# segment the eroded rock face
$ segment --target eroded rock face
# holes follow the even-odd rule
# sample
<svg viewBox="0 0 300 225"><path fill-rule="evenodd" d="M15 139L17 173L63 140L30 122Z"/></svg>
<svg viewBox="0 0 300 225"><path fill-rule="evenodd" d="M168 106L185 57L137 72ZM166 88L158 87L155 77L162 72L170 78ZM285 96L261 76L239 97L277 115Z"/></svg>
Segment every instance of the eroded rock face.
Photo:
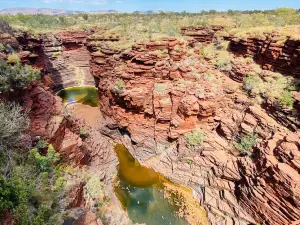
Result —
<svg viewBox="0 0 300 225"><path fill-rule="evenodd" d="M155 142L166 142L170 139L176 139L182 134L194 129L199 118L206 120L214 116L217 107L222 98L222 87L219 83L212 84L209 78L197 76L205 71L209 72L209 68L201 63L195 58L188 57L183 47L184 44L174 39L164 39L158 42L151 42L134 46L132 51L120 54L108 54L96 52L92 54L93 59L91 65L93 75L99 78L99 82L100 102L103 112L114 121L119 128L127 130L131 135L132 140L139 146L144 147L151 151L149 156L154 155ZM147 152L141 150L142 154Z"/></svg>
<svg viewBox="0 0 300 225"><path fill-rule="evenodd" d="M89 211L85 212L84 213L79 219L75 221L74 225L102 225L102 224L101 220L97 218L97 217L93 212Z"/></svg>
<svg viewBox="0 0 300 225"><path fill-rule="evenodd" d="M299 163L299 132L286 132L281 126L269 117L263 110L256 107L251 107L243 113L232 112L231 123L221 123L222 127L229 126L228 131L235 133L246 132L245 128L255 130L259 135L261 141L255 146L251 157L234 156L231 152L232 145L230 140L226 141L227 137L219 132L206 130L206 139L202 146L202 150L197 152L191 150L186 147L184 138L180 138L177 143L161 150L161 154L153 161L148 161L149 165L174 180L193 188L195 195L207 211L212 224L247 224L255 221L262 224L289 224L299 218L299 191L300 186ZM232 138L232 134L225 133Z"/></svg>
<svg viewBox="0 0 300 225"><path fill-rule="evenodd" d="M181 34L184 36L192 37L193 39L188 43L191 45L193 45L198 42L206 44L212 43L214 39L216 39L215 33L218 31L220 31L224 30L224 27L220 26L200 26L198 27L182 27L181 30Z"/></svg>
<svg viewBox="0 0 300 225"><path fill-rule="evenodd" d="M51 143L60 154L65 161L69 161L79 165L85 165L89 160L89 154L81 148L82 144L82 140L79 136L79 132L73 132L75 127L79 126L74 123L70 122L68 118L63 113L63 107L62 100L58 96L54 96L49 87L44 86L44 84L39 82L34 82L26 91L23 96L24 97L18 99L25 109L25 110L29 112L30 120L30 126L29 133L34 141L38 137Z"/></svg>
<svg viewBox="0 0 300 225"><path fill-rule="evenodd" d="M300 147L298 138L297 128L288 130L285 123L277 119L270 112L255 104L240 90L242 81L248 69L245 65L234 65L233 73L229 77L215 70L210 64L203 61L199 55L190 55L186 52L187 46L175 39L163 39L158 41L134 45L131 51L124 52L109 50L95 52L97 47L91 47L92 54L91 69L92 73L99 81L99 89L101 109L110 122L106 125L113 129L118 128L129 132L131 138L125 140L127 147L144 163L177 182L193 188L194 193L203 207L207 209L209 219L214 224L246 224L258 222L264 224L288 224L298 219L300 215L298 208L299 200L299 172L297 155ZM234 148L234 144L238 136L250 134L255 132L258 136L257 145L248 153L251 157L244 156ZM206 137L201 147L195 150L189 148L183 135L197 127L201 127ZM151 156L156 156L148 161Z"/></svg>
<svg viewBox="0 0 300 225"><path fill-rule="evenodd" d="M43 42L44 40L43 50L48 59L46 66L46 70L54 81L54 90L58 90L64 88L75 86L86 85L94 85L94 80L92 76L91 76L89 64L91 58L90 54L85 45L88 36L88 32L72 31L67 32L61 32L57 34L53 35L48 35L44 37Z"/></svg>
<svg viewBox="0 0 300 225"><path fill-rule="evenodd" d="M300 201L299 197L300 187L299 162L299 133L294 133L286 134L279 132L274 134L271 139L262 143L258 146L259 152L252 162L244 158L239 160L238 164L243 174L243 179L241 180L244 184L238 186L238 195L240 198L240 204L249 212L256 208L260 208L260 213L257 212L252 214L256 220L261 221L267 224L288 224L299 219L300 212L299 207Z"/></svg>
<svg viewBox="0 0 300 225"><path fill-rule="evenodd" d="M295 75L296 77L300 77L300 67L299 63L300 57L300 41L289 38L283 41L275 37L273 38L258 38L250 37L244 40L242 40L233 38L230 43L230 49L235 53L248 57L254 57L261 66L265 69L279 71L280 73L287 74Z"/></svg>
<svg viewBox="0 0 300 225"><path fill-rule="evenodd" d="M106 117L106 128L101 130L118 141L119 136L114 129L118 128L129 133L131 137L124 140L125 144L142 163L147 164L176 182L192 187L195 196L208 213L208 217L213 224L246 224L258 222L262 224L279 225L292 223L300 218L299 203L300 190L299 165L300 134L296 125L281 115L273 116L275 110L270 110L271 104L263 108L253 103L240 89L240 83L247 72L247 66L234 65L233 73L228 77L217 71L209 63L205 63L200 56L188 53L186 44L174 39L165 39L134 45L131 50L125 52L107 47L98 49L94 39L89 39L86 32L68 32L54 36L45 37L43 50L46 57L39 62L46 62L44 71L52 71L56 68L62 76L67 71L62 67L71 62L77 62L81 69L89 66L86 60L90 60L90 71L98 82L101 109ZM94 129L86 127L84 122L70 121L62 115L62 103L44 86L37 83L31 86L22 100L24 107L30 111L32 137L40 136L52 143L61 154L64 160L79 165L90 164L92 173L105 177L104 171L116 166L117 162L110 144L106 138ZM237 137L254 132L258 135L258 142L248 154L252 157L244 156L235 150L234 144ZM184 134L199 126L205 134L205 140L199 149L189 149ZM298 55L289 54L284 60L281 52L277 60L265 54L272 69L276 69L274 62L279 62L280 69L296 71L297 65L292 62ZM250 49L247 43L243 48L237 47L236 52L244 48L243 56L251 56L255 55L261 42L254 40ZM78 222L99 224L88 211ZM33 48L23 49L24 61L34 52L35 44L30 44ZM83 126L91 136L83 141L79 136L79 131ZM73 70L63 79L72 86L75 74ZM78 207L82 201L75 196L71 202L73 207ZM210 42L212 33L206 37L199 37L199 41ZM81 193L81 183L73 192ZM292 45L280 46L282 51ZM47 66L49 62L54 64L51 70ZM98 41L119 41L110 39ZM80 59L82 54L87 59ZM52 55L58 52L63 55ZM269 47L264 52L271 51Z"/></svg>
<svg viewBox="0 0 300 225"><path fill-rule="evenodd" d="M26 33L22 33L17 37L16 42L20 50L19 55L23 63L29 64L35 68L42 70L44 74L46 74L50 76L53 82L51 87L56 91L68 87L84 85L94 85L94 78L91 76L89 63L91 58L89 52L86 47L86 41L89 34L93 32L92 30L88 32L82 31L67 31L54 34L41 35L38 37L34 37Z"/></svg>

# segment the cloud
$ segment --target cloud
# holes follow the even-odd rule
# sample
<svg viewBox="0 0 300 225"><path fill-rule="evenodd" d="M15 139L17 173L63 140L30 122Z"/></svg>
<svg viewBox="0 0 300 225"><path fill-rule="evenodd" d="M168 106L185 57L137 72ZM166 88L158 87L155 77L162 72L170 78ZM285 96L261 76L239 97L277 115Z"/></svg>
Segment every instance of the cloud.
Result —
<svg viewBox="0 0 300 225"><path fill-rule="evenodd" d="M107 1L105 0L43 0L43 2L48 4L51 3L63 3L78 4L82 4L99 5L103 5L107 4Z"/></svg>
<svg viewBox="0 0 300 225"><path fill-rule="evenodd" d="M124 2L121 0L116 0L117 5L118 4L122 4Z"/></svg>

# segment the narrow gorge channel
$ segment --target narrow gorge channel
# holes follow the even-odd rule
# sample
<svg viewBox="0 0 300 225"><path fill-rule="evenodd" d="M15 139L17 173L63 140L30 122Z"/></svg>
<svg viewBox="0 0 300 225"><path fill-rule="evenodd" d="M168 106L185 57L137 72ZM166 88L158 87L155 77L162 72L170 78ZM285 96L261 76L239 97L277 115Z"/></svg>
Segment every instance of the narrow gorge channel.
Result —
<svg viewBox="0 0 300 225"><path fill-rule="evenodd" d="M194 198L190 189L179 185L172 182L154 170L141 165L131 154L123 144L115 144L115 152L119 162L117 175L114 179L113 186L114 193L119 200L123 208L128 214L128 216L133 223L152 225L168 225L172 224L181 225L196 224L207 225L209 224L205 210L201 208L198 202ZM62 98L63 102L68 113L78 118L83 119L89 126L96 127L100 119L99 114L98 93L96 88L91 86L76 86L60 90L57 95ZM71 224L73 222L67 221Z"/></svg>

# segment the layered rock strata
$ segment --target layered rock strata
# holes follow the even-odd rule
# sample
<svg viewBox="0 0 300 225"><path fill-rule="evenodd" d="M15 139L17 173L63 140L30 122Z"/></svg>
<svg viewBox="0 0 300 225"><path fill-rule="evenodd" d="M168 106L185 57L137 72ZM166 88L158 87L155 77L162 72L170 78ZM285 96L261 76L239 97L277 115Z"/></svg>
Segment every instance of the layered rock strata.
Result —
<svg viewBox="0 0 300 225"><path fill-rule="evenodd" d="M261 106L253 104L251 100L240 90L241 85L216 70L197 55L188 53L186 45L174 39L163 39L133 46L131 50L126 52L114 51L97 51L97 46L93 47L91 67L92 74L99 80L99 89L101 108L104 113L109 119L108 127L120 129L127 132L130 136L125 142L131 151L135 155L143 162L177 182L193 187L195 195L206 209L212 224L246 224L258 222L264 224L287 224L297 220L300 215L298 208L299 200L299 175L298 171L299 135L297 129L293 132L288 130L269 115ZM249 157L239 153L234 146L237 138L255 132L258 136L258 141L252 152L248 152ZM189 148L185 135L196 128L201 128L206 137L201 147L193 150ZM287 150L282 150L281 144L296 151L281 155ZM268 146L272 149L267 152ZM287 154L292 157L287 159Z"/></svg>
<svg viewBox="0 0 300 225"><path fill-rule="evenodd" d="M88 32L80 31L70 31L68 32L61 32L54 34L48 34L42 35L38 38L33 37L26 33L19 36L17 38L21 51L19 55L23 62L31 65L36 68L43 70L43 73L49 75L53 81L52 88L56 91L68 87L84 85L94 85L94 78L91 76L89 63L91 58L90 54L85 45L88 36L92 31Z"/></svg>
<svg viewBox="0 0 300 225"><path fill-rule="evenodd" d="M284 74L289 74L300 78L300 40L296 40L291 38L284 40L282 38L274 37L261 38L249 37L250 38L242 39L232 38L230 42L230 50L237 54L248 57L254 57L259 64L265 69L277 71Z"/></svg>
<svg viewBox="0 0 300 225"><path fill-rule="evenodd" d="M193 38L188 43L192 46L196 43L200 43L207 44L211 43L215 40L217 39L216 32L224 30L224 27L220 26L201 26L197 27L182 27L181 29L181 33L184 37L185 36Z"/></svg>
<svg viewBox="0 0 300 225"><path fill-rule="evenodd" d="M91 63L82 62L83 68L90 64L90 71L95 78L99 89L101 109L106 118L106 127L101 128L101 132L116 139L120 138L117 129L126 134L123 141L131 151L141 162L150 166L176 182L192 187L195 195L203 207L207 209L209 219L214 224L248 224L254 223L282 225L296 223L300 216L299 208L300 196L299 162L300 136L298 127L281 114L273 115L279 110L270 108L271 103L263 108L253 103L240 89L240 78L245 71L237 65L234 74L230 77L218 71L198 54L193 54L193 50L185 43L171 38L134 45L130 50L124 52L119 49L111 49L104 42L117 40L97 40L87 37L87 32L57 34L53 40L60 40L62 44L49 44L49 50L56 46L63 46L66 52L77 54L87 53L86 48L91 52L89 59ZM90 129L91 138L83 141L79 136L80 123L74 123L62 117L61 102L50 94L50 90L38 84L33 84L22 101L31 111L32 128L33 136L39 135L52 142L61 153L66 161L71 161L77 164L87 164L94 165L94 171L99 171L114 167L117 162L110 144L98 131ZM259 58L256 51L263 49L263 68L288 72L290 70L297 77L298 60L297 45L292 48L292 44L282 45L282 51L277 58L267 54L271 48L260 48L260 41L253 41L252 49L238 41L234 51L244 56L252 56ZM24 59L36 66L36 61L44 63L45 72L50 71L47 66L56 58L44 46L39 54L40 43L33 40L34 44L28 44L30 53ZM251 151L244 153L237 152L234 144L238 138L255 132L258 136L257 143ZM205 137L201 147L191 149L185 134L200 128ZM38 55L35 62L29 60L31 53ZM63 83L70 79L75 79L72 71ZM46 43L54 36L49 36L42 42ZM202 36L199 40L210 41ZM25 51L26 44L21 44ZM280 62L276 67L274 62Z"/></svg>

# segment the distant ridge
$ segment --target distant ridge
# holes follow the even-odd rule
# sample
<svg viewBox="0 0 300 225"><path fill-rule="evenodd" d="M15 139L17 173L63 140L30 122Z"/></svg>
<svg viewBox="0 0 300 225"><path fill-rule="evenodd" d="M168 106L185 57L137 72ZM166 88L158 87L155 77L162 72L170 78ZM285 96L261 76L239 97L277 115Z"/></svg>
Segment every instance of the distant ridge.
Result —
<svg viewBox="0 0 300 225"><path fill-rule="evenodd" d="M115 14L120 13L119 11L115 10L105 10L85 11L79 11L62 9L58 9L40 8L25 8L19 7L17 8L8 8L1 10L0 9L0 14L6 14L15 15L19 13L25 14L28 15L42 14L47 15L61 15L76 14L80 13L95 14ZM155 10L150 10L146 11L135 11L132 13L137 14L155 14L166 13L169 11Z"/></svg>
<svg viewBox="0 0 300 225"><path fill-rule="evenodd" d="M169 11L155 10L149 10L145 11L135 11L132 13L137 14L155 14L166 13Z"/></svg>
<svg viewBox="0 0 300 225"><path fill-rule="evenodd" d="M23 7L25 8L9 8L1 10L0 9L0 14L6 14L15 15L19 13L30 15L40 14L49 15L62 15L73 14L82 13L97 14L114 13L118 13L118 11L114 10L100 10L88 12L82 11L77 11L61 9L57 9L39 8L27 8Z"/></svg>
<svg viewBox="0 0 300 225"><path fill-rule="evenodd" d="M115 10L99 10L95 11L86 12L89 14L102 14L111 13L109 14L119 13L119 11Z"/></svg>

